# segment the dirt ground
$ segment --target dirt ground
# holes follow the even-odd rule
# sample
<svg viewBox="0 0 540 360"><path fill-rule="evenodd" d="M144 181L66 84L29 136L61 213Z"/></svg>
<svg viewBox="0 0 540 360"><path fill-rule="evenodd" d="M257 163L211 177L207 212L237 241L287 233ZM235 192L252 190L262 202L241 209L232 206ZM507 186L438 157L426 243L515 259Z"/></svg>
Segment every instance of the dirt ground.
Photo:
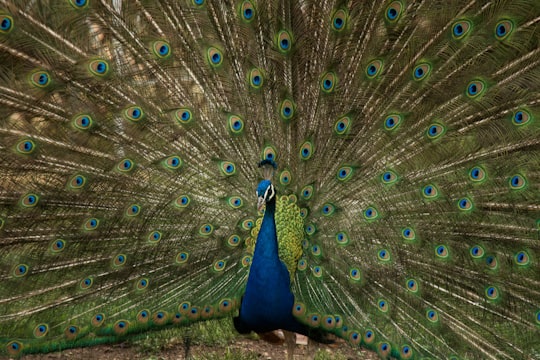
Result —
<svg viewBox="0 0 540 360"><path fill-rule="evenodd" d="M142 352L140 348L129 344L101 345L84 348L71 349L60 352L41 355L28 355L21 358L27 360L42 360L65 359L81 360L92 359L121 360L164 360L197 359L249 359L274 360L287 359L287 345L274 345L261 340L245 339L239 339L228 345L224 346L213 346L199 345L191 346L188 358L186 354L185 347L179 344L156 353L149 354ZM343 342L339 342L330 345L318 344L306 346L297 344L294 353L294 360L304 360L313 359L316 353L318 359L337 359L342 360L365 359L369 360L378 358L376 354L359 348L354 349Z"/></svg>

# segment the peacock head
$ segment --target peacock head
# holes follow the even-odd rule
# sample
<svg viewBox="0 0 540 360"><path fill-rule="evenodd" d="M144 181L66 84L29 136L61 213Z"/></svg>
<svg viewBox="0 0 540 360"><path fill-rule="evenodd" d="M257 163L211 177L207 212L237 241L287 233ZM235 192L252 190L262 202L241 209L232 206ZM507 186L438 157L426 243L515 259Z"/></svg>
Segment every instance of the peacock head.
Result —
<svg viewBox="0 0 540 360"><path fill-rule="evenodd" d="M258 186L256 191L258 199L257 202L257 208L260 212L265 205L265 204L275 200L275 189L273 185L270 180L265 179L260 182Z"/></svg>
<svg viewBox="0 0 540 360"><path fill-rule="evenodd" d="M277 169L277 164L273 160L265 159L259 163L259 167L262 168L263 175L265 179L260 182L257 188L256 194L258 199L257 204L258 211L261 211L265 204L275 200L275 196L276 194L275 189L271 181L273 174L275 169Z"/></svg>

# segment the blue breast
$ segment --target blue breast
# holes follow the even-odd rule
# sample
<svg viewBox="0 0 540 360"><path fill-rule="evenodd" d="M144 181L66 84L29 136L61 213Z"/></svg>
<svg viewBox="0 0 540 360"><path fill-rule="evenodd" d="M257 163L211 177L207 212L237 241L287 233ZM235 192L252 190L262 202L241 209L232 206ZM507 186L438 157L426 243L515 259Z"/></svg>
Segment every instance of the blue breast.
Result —
<svg viewBox="0 0 540 360"><path fill-rule="evenodd" d="M277 236L274 217L275 209L275 200L267 203L265 213L258 237L244 296L241 305L239 318L234 319L238 331L243 332L255 331L260 333L278 329L283 329L296 332L305 333L306 328L293 317L292 312L294 297L290 289L290 280L289 273L285 265L279 258Z"/></svg>

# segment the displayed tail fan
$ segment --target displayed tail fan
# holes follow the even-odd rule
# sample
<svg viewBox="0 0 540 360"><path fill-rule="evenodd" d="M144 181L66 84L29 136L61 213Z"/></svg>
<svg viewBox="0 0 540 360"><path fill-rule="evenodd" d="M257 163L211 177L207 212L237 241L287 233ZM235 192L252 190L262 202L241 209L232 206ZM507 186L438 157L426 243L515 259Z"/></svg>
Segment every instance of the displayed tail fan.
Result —
<svg viewBox="0 0 540 360"><path fill-rule="evenodd" d="M220 317L231 317L240 332L285 329L325 341L326 332L377 352L381 358L502 359L540 358L540 3L534 0L366 1L44 0L0 0L0 355L11 356L122 341L135 334Z"/></svg>

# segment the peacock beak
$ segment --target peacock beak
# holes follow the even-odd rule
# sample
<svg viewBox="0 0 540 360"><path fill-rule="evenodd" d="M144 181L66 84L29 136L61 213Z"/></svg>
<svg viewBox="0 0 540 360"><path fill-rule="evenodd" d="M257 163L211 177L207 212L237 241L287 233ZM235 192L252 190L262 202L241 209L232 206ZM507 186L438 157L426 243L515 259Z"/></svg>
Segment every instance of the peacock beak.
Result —
<svg viewBox="0 0 540 360"><path fill-rule="evenodd" d="M257 208L259 212L262 211L263 206L264 208L265 203L265 199L262 197L258 197L257 206Z"/></svg>

